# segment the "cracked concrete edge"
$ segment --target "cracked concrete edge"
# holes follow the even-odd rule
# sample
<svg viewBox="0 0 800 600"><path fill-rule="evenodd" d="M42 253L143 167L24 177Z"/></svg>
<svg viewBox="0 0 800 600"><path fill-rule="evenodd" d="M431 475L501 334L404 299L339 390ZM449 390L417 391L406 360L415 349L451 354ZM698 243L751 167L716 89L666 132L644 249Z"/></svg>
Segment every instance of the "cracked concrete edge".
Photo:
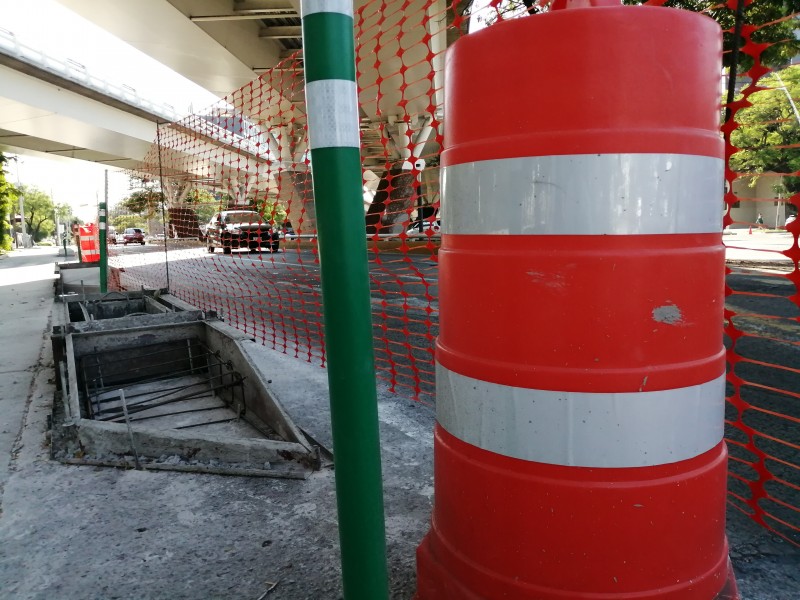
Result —
<svg viewBox="0 0 800 600"><path fill-rule="evenodd" d="M205 435L173 430L164 431L138 426L132 431L136 452L143 456L155 458L174 455L189 456L197 460L213 460L234 464L240 463L258 465L290 460L299 461L308 454L306 448L296 443L264 439L226 439L220 436ZM126 426L121 423L110 423L80 419L77 425L79 438L82 446L101 456L110 455L123 455L131 453L130 440Z"/></svg>

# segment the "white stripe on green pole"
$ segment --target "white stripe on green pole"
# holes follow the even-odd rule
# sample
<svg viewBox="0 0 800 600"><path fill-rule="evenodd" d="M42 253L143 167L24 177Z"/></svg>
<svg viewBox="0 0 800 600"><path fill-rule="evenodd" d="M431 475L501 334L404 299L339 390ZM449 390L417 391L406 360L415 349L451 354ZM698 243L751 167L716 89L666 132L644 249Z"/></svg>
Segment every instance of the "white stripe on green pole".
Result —
<svg viewBox="0 0 800 600"><path fill-rule="evenodd" d="M99 237L100 277L100 292L104 294L107 293L108 257L107 230L107 211L109 190L108 169L106 169L104 175L104 201L99 204L99 217L98 221L99 233Z"/></svg>
<svg viewBox="0 0 800 600"><path fill-rule="evenodd" d="M99 238L98 242L99 246L99 280L100 292L103 294L107 293L107 281L108 259L107 253L108 249L107 244L107 202L99 202L98 217Z"/></svg>
<svg viewBox="0 0 800 600"><path fill-rule="evenodd" d="M302 16L306 102L320 257L333 438L344 600L380 600L388 598L385 533L368 267L362 192L358 107L355 68L353 5L351 0L301 0Z"/></svg>

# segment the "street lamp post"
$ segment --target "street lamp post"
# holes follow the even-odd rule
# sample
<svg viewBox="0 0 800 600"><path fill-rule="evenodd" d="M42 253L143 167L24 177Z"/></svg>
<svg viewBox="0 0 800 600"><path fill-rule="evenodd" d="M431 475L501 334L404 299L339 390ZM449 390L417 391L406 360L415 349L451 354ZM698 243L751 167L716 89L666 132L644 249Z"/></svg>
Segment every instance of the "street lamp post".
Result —
<svg viewBox="0 0 800 600"><path fill-rule="evenodd" d="M776 71L774 74L777 80L780 84L780 87L777 89L782 89L793 111L795 118L800 126L800 112L797 107L790 93L781 77Z"/></svg>

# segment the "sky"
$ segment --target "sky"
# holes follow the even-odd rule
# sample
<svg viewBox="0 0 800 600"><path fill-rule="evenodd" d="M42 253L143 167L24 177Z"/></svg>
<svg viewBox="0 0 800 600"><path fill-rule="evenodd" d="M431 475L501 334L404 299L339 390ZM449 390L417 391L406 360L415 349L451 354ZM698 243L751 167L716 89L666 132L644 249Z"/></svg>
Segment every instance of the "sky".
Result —
<svg viewBox="0 0 800 600"><path fill-rule="evenodd" d="M14 36L19 43L44 52L61 60L70 59L85 66L89 73L113 83L132 87L143 97L172 105L180 115L189 114L191 106L204 108L218 100L216 96L112 35L72 12L54 0L0 0L0 34ZM51 195L57 204L70 203L78 216L86 221L95 219L97 199L103 200L105 166L72 159L51 159L36 155L21 155L18 165L12 160L6 170L8 179L16 184L18 173L20 183L34 186ZM109 179L109 200L112 205L129 193L127 177L112 168Z"/></svg>
<svg viewBox="0 0 800 600"><path fill-rule="evenodd" d="M105 166L73 159L52 159L29 155L15 155L7 152L6 157L17 157L17 160L10 160L6 167L6 179L15 185L18 183L37 188L49 195L56 204L70 204L75 215L87 222L96 221L97 203L105 198ZM109 204L113 205L130 194L128 177L122 171L109 169Z"/></svg>

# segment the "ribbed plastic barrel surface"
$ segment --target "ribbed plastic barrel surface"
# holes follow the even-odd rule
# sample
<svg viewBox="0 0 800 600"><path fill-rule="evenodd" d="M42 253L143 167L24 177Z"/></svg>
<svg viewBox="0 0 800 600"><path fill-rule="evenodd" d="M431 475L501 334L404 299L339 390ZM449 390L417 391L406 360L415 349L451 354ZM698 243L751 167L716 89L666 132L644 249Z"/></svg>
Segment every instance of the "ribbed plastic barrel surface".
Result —
<svg viewBox="0 0 800 600"><path fill-rule="evenodd" d="M431 531L418 550L418 596L419 600L601 598L700 600L736 596L725 540L726 451L723 436L725 363L722 343L724 251L721 241L723 146L719 133L721 33L715 22L698 14L662 8L607 6L562 10L502 23L461 39L448 51L446 71L446 148L442 155L442 246L440 252L440 333L437 345L437 424L435 436L435 500Z"/></svg>
<svg viewBox="0 0 800 600"><path fill-rule="evenodd" d="M79 237L82 262L98 262L100 258L98 247L98 233L97 228L94 224L80 225L79 232Z"/></svg>

